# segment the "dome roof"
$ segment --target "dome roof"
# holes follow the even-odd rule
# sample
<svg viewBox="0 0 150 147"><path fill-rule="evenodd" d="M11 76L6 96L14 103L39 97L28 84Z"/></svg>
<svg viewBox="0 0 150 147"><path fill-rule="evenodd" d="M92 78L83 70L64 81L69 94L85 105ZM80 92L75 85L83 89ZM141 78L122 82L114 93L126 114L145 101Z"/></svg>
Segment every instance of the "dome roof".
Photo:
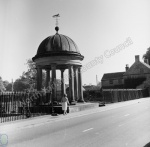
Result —
<svg viewBox="0 0 150 147"><path fill-rule="evenodd" d="M33 59L34 60L38 58L52 56L76 56L81 59L82 61L84 57L81 55L79 50L75 42L70 38L64 35L56 33L57 34L48 37L42 41L38 48L37 53Z"/></svg>

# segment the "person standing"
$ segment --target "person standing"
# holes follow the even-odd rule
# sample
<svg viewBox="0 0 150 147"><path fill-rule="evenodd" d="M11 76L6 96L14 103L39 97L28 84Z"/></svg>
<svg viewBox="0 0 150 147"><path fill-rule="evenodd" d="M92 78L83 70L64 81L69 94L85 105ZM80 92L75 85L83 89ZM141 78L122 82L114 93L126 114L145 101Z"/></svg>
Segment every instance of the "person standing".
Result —
<svg viewBox="0 0 150 147"><path fill-rule="evenodd" d="M63 94L65 95L63 96L61 101L62 105L62 109L64 113L63 112L64 115L67 114L67 106L69 103L67 96L67 94Z"/></svg>

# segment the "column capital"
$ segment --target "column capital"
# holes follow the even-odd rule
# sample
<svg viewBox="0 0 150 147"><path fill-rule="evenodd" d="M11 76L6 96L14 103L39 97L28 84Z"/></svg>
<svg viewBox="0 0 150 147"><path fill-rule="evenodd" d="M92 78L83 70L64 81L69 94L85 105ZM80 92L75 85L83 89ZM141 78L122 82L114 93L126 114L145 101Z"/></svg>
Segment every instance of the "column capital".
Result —
<svg viewBox="0 0 150 147"><path fill-rule="evenodd" d="M80 71L81 73L82 67L82 66L78 66L77 68L79 73Z"/></svg>
<svg viewBox="0 0 150 147"><path fill-rule="evenodd" d="M36 65L36 68L40 68L41 70L42 66L40 65Z"/></svg>
<svg viewBox="0 0 150 147"><path fill-rule="evenodd" d="M51 63L51 65L58 65L55 63Z"/></svg>
<svg viewBox="0 0 150 147"><path fill-rule="evenodd" d="M72 67L73 69L73 65L69 64L68 67L71 68Z"/></svg>
<svg viewBox="0 0 150 147"><path fill-rule="evenodd" d="M57 64L56 63L52 63L51 66L51 68L56 68Z"/></svg>
<svg viewBox="0 0 150 147"><path fill-rule="evenodd" d="M64 69L60 69L61 72L64 72L66 70Z"/></svg>
<svg viewBox="0 0 150 147"><path fill-rule="evenodd" d="M45 71L50 71L50 69L45 69Z"/></svg>
<svg viewBox="0 0 150 147"><path fill-rule="evenodd" d="M76 69L78 69L78 66L73 66L74 71Z"/></svg>

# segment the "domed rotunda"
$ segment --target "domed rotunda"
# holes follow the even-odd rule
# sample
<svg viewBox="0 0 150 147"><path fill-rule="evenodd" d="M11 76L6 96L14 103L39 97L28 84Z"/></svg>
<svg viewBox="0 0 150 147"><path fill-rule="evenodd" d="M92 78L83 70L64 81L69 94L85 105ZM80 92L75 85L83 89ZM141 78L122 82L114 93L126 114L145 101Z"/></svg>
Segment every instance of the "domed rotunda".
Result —
<svg viewBox="0 0 150 147"><path fill-rule="evenodd" d="M46 87L50 86L52 90L52 98L54 102L56 100L57 88L55 83L56 81L56 70L60 70L61 72L61 96L62 96L66 93L65 86L64 71L68 69L69 85L69 95L68 97L71 104L75 104L77 100L79 102L84 102L83 96L82 85L82 76L81 69L82 65L81 62L84 58L84 57L80 52L76 44L72 39L67 36L58 33L59 28L55 26L56 34L48 37L41 42L38 48L37 53L32 59L35 62L37 70L37 90L40 91L42 87L42 70L46 70ZM49 80L52 79L51 81Z"/></svg>

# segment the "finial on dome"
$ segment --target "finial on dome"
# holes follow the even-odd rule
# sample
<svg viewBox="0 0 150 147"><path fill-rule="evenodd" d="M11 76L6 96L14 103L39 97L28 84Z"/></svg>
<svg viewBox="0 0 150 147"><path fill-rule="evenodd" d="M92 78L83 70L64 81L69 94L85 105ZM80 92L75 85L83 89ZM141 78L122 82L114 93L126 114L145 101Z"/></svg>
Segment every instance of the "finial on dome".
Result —
<svg viewBox="0 0 150 147"><path fill-rule="evenodd" d="M56 25L55 29L58 34L59 29L58 25L57 27Z"/></svg>
<svg viewBox="0 0 150 147"><path fill-rule="evenodd" d="M55 29L58 34L59 29L58 24L58 17L60 17L60 15L58 14L54 15L53 14L53 18L57 19L56 20L56 25Z"/></svg>

